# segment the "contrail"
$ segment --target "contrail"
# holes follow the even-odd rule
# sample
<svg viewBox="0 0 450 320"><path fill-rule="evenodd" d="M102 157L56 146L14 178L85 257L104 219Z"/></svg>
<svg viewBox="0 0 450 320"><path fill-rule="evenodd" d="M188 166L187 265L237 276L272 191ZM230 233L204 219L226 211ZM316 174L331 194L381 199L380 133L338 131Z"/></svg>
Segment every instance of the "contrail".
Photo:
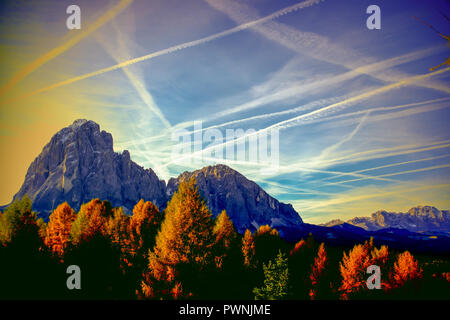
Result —
<svg viewBox="0 0 450 320"><path fill-rule="evenodd" d="M449 140L434 143L427 145L409 145L386 148L377 149L354 153L354 154L347 156L330 160L324 161L323 164L327 165L339 163L343 163L359 161L371 160L383 157L395 156L420 152L446 148L450 146ZM380 154L382 155L374 155L367 157L362 157L356 158L357 155L372 154L381 152L396 151L394 150L409 149L414 149L395 152ZM349 160L346 162L342 162L342 160Z"/></svg>
<svg viewBox="0 0 450 320"><path fill-rule="evenodd" d="M343 99L347 99L346 95L339 97L327 98L318 100L286 110L263 114L253 116L245 118L233 120L203 128L198 130L191 131L191 134L217 128L224 127L255 120L263 119L295 113L308 110L318 106L322 106L327 104L336 102ZM449 100L450 98L440 98L412 103L393 106L371 108L369 109L323 118L310 121L309 123L313 123L327 121L360 115L369 112L373 113L381 111L388 111L408 108L425 104L430 104ZM186 128L191 126L193 122L185 122L174 126L177 127ZM149 141L155 140L156 139L150 136ZM161 137L165 137L168 135L161 135L155 138ZM450 106L442 106L445 107L450 107Z"/></svg>
<svg viewBox="0 0 450 320"><path fill-rule="evenodd" d="M393 163L385 165L374 167L364 169L355 171L352 171L352 173L359 173L376 170L392 167L421 162L435 160L443 158L450 157L450 154L446 154L444 155L438 156L419 159L406 161L403 162ZM320 181L324 181L338 178L342 176L343 176L347 175L345 174L341 175L338 175L324 178L319 180Z"/></svg>
<svg viewBox="0 0 450 320"><path fill-rule="evenodd" d="M51 60L63 53L75 45L83 39L112 19L130 5L133 0L123 0L100 17L87 28L80 31L72 38L63 44L53 49L26 66L18 73L5 85L0 90L0 97L6 93L20 81L41 66Z"/></svg>
<svg viewBox="0 0 450 320"><path fill-rule="evenodd" d="M418 187L414 188L404 189L399 190L380 193L375 193L357 196L353 196L333 199L326 201L322 201L315 205L310 206L306 208L302 208L304 211L332 205L340 204L354 201L363 200L380 197L393 195L401 193L406 193L425 190L432 189L441 189L450 187L450 184L437 184L435 185Z"/></svg>
<svg viewBox="0 0 450 320"><path fill-rule="evenodd" d="M266 38L279 44L291 50L324 62L341 65L349 69L357 69L358 65L372 63L374 59L371 57L363 57L357 52L351 49L345 48L335 44L327 38L315 33L302 31L272 20L269 24L255 26L254 30ZM258 13L252 8L246 5L244 2L216 0L205 0L211 7L225 14L231 19L239 24L250 19L254 19L258 17ZM390 72L383 74L377 74L370 70L359 69L360 73L369 75L385 82L398 81L399 78L411 76L400 72ZM422 83L421 86L430 88L448 93L448 87L439 83Z"/></svg>
<svg viewBox="0 0 450 320"><path fill-rule="evenodd" d="M253 100L235 107L215 114L207 118L203 119L203 121L211 121L221 117L227 116L232 114L257 108L269 103L271 103L317 89L318 89L342 82L353 78L362 74L370 74L378 70L381 70L417 60L442 50L442 46L419 50L415 52L402 55L392 58L362 66L338 75L312 82L308 82L287 88ZM450 93L450 88L445 88L446 93Z"/></svg>
<svg viewBox="0 0 450 320"><path fill-rule="evenodd" d="M370 112L371 111L366 111L365 115L362 118L358 124L350 134L335 144L329 147L322 151L322 152L318 158L319 161L324 158L333 151L338 149L340 146L349 141L356 135L362 126L369 116Z"/></svg>
<svg viewBox="0 0 450 320"><path fill-rule="evenodd" d="M303 188L299 188L294 186L288 185L284 185L277 183L273 181L269 181L264 179L260 179L259 181L260 185L262 183L275 186L282 189L292 190L301 192L303 194L322 195L328 196L332 195L336 195L336 193L332 193L315 190Z"/></svg>
<svg viewBox="0 0 450 320"><path fill-rule="evenodd" d="M217 144L181 157L186 158L196 155L197 153L201 154L206 151L217 148L221 148L229 144L233 144L246 139L252 136L256 136L274 129L285 129L297 125L299 120L302 120L306 118L316 116L331 110L362 100L369 98L375 95L383 93L400 87L405 86L424 79L449 71L450 67L430 73L420 75L412 76L392 84L381 87L347 99L307 113L276 123L267 127L251 133L243 135L236 139L225 142L221 144ZM172 164L173 160L165 164L165 166Z"/></svg>
<svg viewBox="0 0 450 320"><path fill-rule="evenodd" d="M305 167L301 167L297 165L291 165L291 166L296 166L296 171L311 172L317 173L334 174L342 174L342 172L309 168ZM358 174L356 173L351 176L367 179L371 179L380 181L395 182L399 182L401 181L381 177L377 176L373 176L362 174ZM224 163L228 164L249 165L254 167L257 166L263 166L263 164L256 162L243 161L235 160L226 160L228 159L223 160L221 159ZM199 159L214 161L218 158L207 157L203 156L203 157L198 156L198 160Z"/></svg>
<svg viewBox="0 0 450 320"><path fill-rule="evenodd" d="M319 164L322 166L329 166L338 164L342 164L352 162L357 162L389 157L394 156L417 153L427 151L446 148L450 147L450 144L438 145L435 144L423 147L419 149L401 151L389 153L368 156L364 157L356 158L353 156L361 153L356 153L352 154L347 157L336 160L337 159L329 160ZM309 161L301 162L301 163L284 166L281 167L277 174L282 174L299 171L306 171L300 166L304 163L305 167L311 163ZM338 177L347 175L347 173L351 176L354 176L354 174L359 174L359 172L353 172L341 173L335 171L321 170L321 173L327 173L335 175ZM406 147L402 146L398 147L386 148L388 149L395 150ZM384 149L373 150L378 153L380 150L386 150ZM421 146L409 146L416 148ZM318 182L324 180L324 179L316 181ZM311 170L317 170L316 168ZM372 176L366 176L369 177L374 177Z"/></svg>
<svg viewBox="0 0 450 320"><path fill-rule="evenodd" d="M166 128L172 128L169 122L160 109L157 105L149 91L147 90L143 81L138 75L134 74L130 68L122 68L122 70L125 74L128 79L137 92L140 98L153 113L159 118ZM124 56L129 56L129 52L123 38L122 33L115 23L113 21L113 26L117 34L120 52ZM100 37L96 37L97 41L101 44L111 57L117 62L121 61L117 52L117 48L114 49L109 45Z"/></svg>
<svg viewBox="0 0 450 320"><path fill-rule="evenodd" d="M373 177L375 177L381 178L412 173L422 172L427 171L450 167L450 164L442 164L444 165L439 165L422 168L416 169L397 172L386 174L378 175ZM358 181L366 180L368 178L358 178L356 179L347 180L343 181L333 182L324 183L323 185L334 185L341 184Z"/></svg>
<svg viewBox="0 0 450 320"><path fill-rule="evenodd" d="M136 63L174 52L206 43L250 28L254 26L280 17L290 13L313 5L322 1L323 0L308 0L277 11L265 17L246 23L237 26L227 30L203 38L167 48L153 53L119 63L115 65L69 79L54 84L37 90L14 99L8 100L10 102L22 98L27 98L34 95L48 91L53 89L96 76L128 66Z"/></svg>
<svg viewBox="0 0 450 320"><path fill-rule="evenodd" d="M345 100L302 115L286 120L279 122L262 130L269 130L273 128L288 128L295 122L302 119L322 113L326 111L331 110L344 105L353 103L361 100L369 98L375 95L379 94L404 86L411 84L418 81L423 80L442 73L449 71L450 67L445 68L431 73L414 76L407 78L392 84L388 85L382 87L359 95Z"/></svg>

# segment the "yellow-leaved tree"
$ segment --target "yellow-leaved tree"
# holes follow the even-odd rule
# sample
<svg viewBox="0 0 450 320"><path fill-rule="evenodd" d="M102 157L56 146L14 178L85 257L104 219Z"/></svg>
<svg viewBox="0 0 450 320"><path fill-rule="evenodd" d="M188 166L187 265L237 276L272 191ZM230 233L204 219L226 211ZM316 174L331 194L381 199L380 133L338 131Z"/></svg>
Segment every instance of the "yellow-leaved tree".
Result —
<svg viewBox="0 0 450 320"><path fill-rule="evenodd" d="M162 221L162 215L154 204L149 201L145 202L142 198L133 208L133 215L130 220L130 237L132 249L132 254L142 256L147 259L149 249L153 249L156 235Z"/></svg>
<svg viewBox="0 0 450 320"><path fill-rule="evenodd" d="M140 298L177 298L181 296L190 296L195 294L196 289L201 287L200 283L203 269L211 263L212 259L211 249L214 243L212 214L200 194L194 178L188 181L182 181L167 206L161 228L156 237L156 243L154 248L149 254L149 267L141 284L141 290L138 294Z"/></svg>
<svg viewBox="0 0 450 320"><path fill-rule="evenodd" d="M213 230L213 234L215 238L215 257L214 257L217 268L222 268L224 259L228 256L230 250L235 243L237 239L237 234L235 230L234 226L232 222L228 216L225 210L224 210L217 216Z"/></svg>
<svg viewBox="0 0 450 320"><path fill-rule="evenodd" d="M256 267L255 254L255 245L253 237L251 232L248 228L245 232L242 242L242 250L244 261L244 265L249 268L253 268Z"/></svg>

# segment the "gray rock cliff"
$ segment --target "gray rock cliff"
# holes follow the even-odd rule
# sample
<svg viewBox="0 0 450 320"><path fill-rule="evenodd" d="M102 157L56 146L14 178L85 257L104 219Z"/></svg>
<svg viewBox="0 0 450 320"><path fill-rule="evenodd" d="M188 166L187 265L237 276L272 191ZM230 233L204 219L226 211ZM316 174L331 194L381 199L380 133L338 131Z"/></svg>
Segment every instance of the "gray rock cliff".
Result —
<svg viewBox="0 0 450 320"><path fill-rule="evenodd" d="M113 139L110 133L101 130L96 122L85 120L76 120L73 124L57 132L29 167L23 185L13 199L22 198L26 193L33 202L33 209L42 213L47 213L66 200L72 208L78 210L81 204L95 198L110 201L113 206L123 206L130 211L136 202L142 198L153 202L160 207L166 203L165 182L159 180L155 173L150 169L146 170L135 163L131 161L129 152L125 150L122 154L114 153L113 148Z"/></svg>
<svg viewBox="0 0 450 320"><path fill-rule="evenodd" d="M167 186L151 169L145 169L131 160L129 152L125 150L121 154L113 152L113 139L110 133L101 130L96 122L85 120L76 120L73 124L57 132L29 167L23 185L13 199L21 199L26 193L33 202L33 209L39 212L45 217L60 204L66 201L77 211L82 204L94 198L110 201L113 206L123 206L129 213L140 199L151 201L162 209L166 207L167 202L177 189L180 181L195 176L201 193L215 217L225 208L239 233L243 233L247 228L253 231L263 224L276 228L283 235L295 233L303 224L302 219L290 204L281 203L269 195L254 182L249 180L238 172L225 165L210 166L193 172L185 172L178 177L170 179Z"/></svg>
<svg viewBox="0 0 450 320"><path fill-rule="evenodd" d="M397 213L381 210L374 213L369 217L358 217L348 220L347 223L356 226L360 227L368 231L375 231L388 228L405 229L412 232L439 232L450 233L450 212L447 210L439 210L432 206L418 206L412 208L405 213ZM331 226L344 222L342 221L330 221L322 226Z"/></svg>
<svg viewBox="0 0 450 320"><path fill-rule="evenodd" d="M192 172L184 172L177 178L170 179L167 185L167 193L169 197L176 191L180 182L195 177L201 194L206 201L209 208L215 216L225 209L230 218L233 222L238 232L243 233L247 228L253 231L262 225L268 224L272 227L276 228L282 233L285 228L291 229L300 227L303 222L299 215L290 204L285 204L280 202L266 193L261 187L238 172L225 165L214 165Z"/></svg>

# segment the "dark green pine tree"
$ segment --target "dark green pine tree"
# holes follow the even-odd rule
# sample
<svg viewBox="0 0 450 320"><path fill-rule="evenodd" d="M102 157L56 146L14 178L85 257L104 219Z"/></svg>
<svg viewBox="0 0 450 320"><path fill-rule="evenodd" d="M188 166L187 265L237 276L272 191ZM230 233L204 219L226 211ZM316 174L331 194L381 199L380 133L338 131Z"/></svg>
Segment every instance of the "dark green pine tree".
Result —
<svg viewBox="0 0 450 320"><path fill-rule="evenodd" d="M263 267L265 278L263 287L259 288L254 288L253 291L256 300L278 300L287 299L289 292L289 280L288 259L285 254L280 251L274 260L270 260L267 265L263 263Z"/></svg>

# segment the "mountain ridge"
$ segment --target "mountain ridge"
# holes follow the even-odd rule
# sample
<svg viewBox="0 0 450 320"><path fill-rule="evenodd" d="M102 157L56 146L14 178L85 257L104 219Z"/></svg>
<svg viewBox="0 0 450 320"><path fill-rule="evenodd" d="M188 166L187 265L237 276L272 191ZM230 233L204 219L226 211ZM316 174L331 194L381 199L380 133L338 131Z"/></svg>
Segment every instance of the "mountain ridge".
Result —
<svg viewBox="0 0 450 320"><path fill-rule="evenodd" d="M450 233L450 210L440 210L433 206L423 205L419 205L409 209L407 212L389 212L385 210L379 210L373 213L368 217L357 217L344 221L339 219L330 221L320 225L322 226L331 227L345 223L359 227L367 231L375 231L392 228L397 229L404 229L413 232L443 232Z"/></svg>
<svg viewBox="0 0 450 320"><path fill-rule="evenodd" d="M239 233L244 233L247 228L254 232L260 225L267 225L278 230L281 236L287 241L297 241L311 234L316 238L329 244L340 244L347 245L353 242L364 241L372 236L378 241L399 247L406 247L410 245L420 250L447 250L450 237L449 211L442 211L430 206L419 206L411 208L407 213L390 213L381 209L369 217L357 217L348 221L334 220L322 225L305 224L292 205L277 201L256 183L235 170L225 165L208 166L191 172L186 171L166 182L160 179L151 168L146 169L131 160L129 151L125 150L119 153L113 151L113 136L105 131L100 131L100 126L93 121L80 119L57 132L45 146L29 167L23 184L12 200L18 199L28 194L33 203L33 210L40 212L44 219L48 218L48 214L60 203L67 201L72 208L78 210L82 204L96 198L110 201L113 206L121 206L129 213L139 200L151 201L163 210L181 181L195 177L201 194L214 216L218 215L222 210L226 210ZM408 224L397 218L401 215L411 225L411 219L417 222L415 230L407 230Z"/></svg>
<svg viewBox="0 0 450 320"><path fill-rule="evenodd" d="M253 231L263 224L278 228L281 234L296 231L304 222L291 205L282 203L269 195L258 185L230 167L224 165L208 166L192 172L187 171L168 181L167 186L164 180L160 180L152 169L145 169L131 160L129 152L125 150L121 153L114 152L112 134L101 130L99 125L92 120L79 119L57 132L45 146L28 168L23 184L12 200L21 199L26 193L32 201L34 210L40 212L45 219L61 202L66 202L77 211L83 203L95 198L110 201L114 207L123 206L127 212L131 212L135 204L141 199L152 202L163 210L182 180L195 176L201 193L215 217L225 209L239 232L243 233L247 228Z"/></svg>
<svg viewBox="0 0 450 320"><path fill-rule="evenodd" d="M200 192L206 201L208 206L214 215L219 214L221 210L225 209L238 230L242 234L246 229L255 230L261 225L268 224L273 227L282 232L286 228L290 226L298 226L303 223L302 219L290 204L285 204L267 194L260 186L232 168L222 164L213 166L207 166L201 169L191 172L185 171L176 178L171 178L167 184L167 194L171 196L181 181L195 177Z"/></svg>

